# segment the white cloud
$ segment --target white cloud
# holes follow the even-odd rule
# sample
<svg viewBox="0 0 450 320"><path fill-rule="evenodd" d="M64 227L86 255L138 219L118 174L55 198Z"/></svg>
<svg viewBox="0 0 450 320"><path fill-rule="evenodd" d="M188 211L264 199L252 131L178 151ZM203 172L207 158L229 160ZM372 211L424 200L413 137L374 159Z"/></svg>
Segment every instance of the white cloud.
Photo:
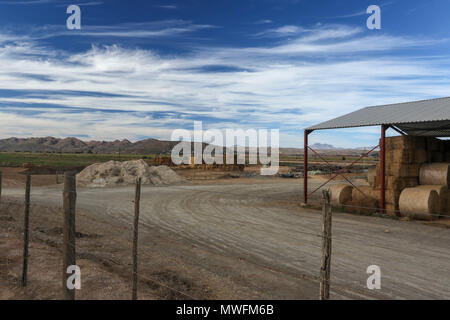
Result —
<svg viewBox="0 0 450 320"><path fill-rule="evenodd" d="M272 46L245 48L198 48L190 54L178 55L160 55L150 50L124 48L119 46L95 46L82 53L60 52L42 45L38 40L16 39L10 35L0 35L0 64L3 70L0 74L0 88L4 91L24 90L25 95L9 95L0 93L0 137L23 134L64 136L71 133L86 134L93 139L128 138L132 140L142 136L153 136L157 138L170 138L171 128L190 128L194 119L204 119L209 128L221 128L238 125L242 127L265 128L279 127L285 140L280 142L282 146L301 146L302 138L299 131L305 127L354 110L364 106L448 95L450 82L449 59L445 57L418 58L405 56L396 57L390 53L394 50L411 46L433 45L434 41L411 39L389 36L369 36L359 29L345 26L320 27L310 30L293 39ZM336 134L323 137L335 142ZM369 132L366 137L375 139L377 135ZM373 56L373 52L384 52L384 56Z"/></svg>
<svg viewBox="0 0 450 320"><path fill-rule="evenodd" d="M19 1L2 1L1 0L0 5L31 5L52 4L56 4L60 6L64 6L62 5L68 6L67 2L64 3L64 1L58 0L27 0L23 1L17 0ZM89 1L85 2L78 2L77 5L86 6L90 6L99 5L103 4L103 1Z"/></svg>
<svg viewBox="0 0 450 320"><path fill-rule="evenodd" d="M253 23L256 24L269 24L273 23L273 21L269 19L265 19L263 20L259 20Z"/></svg>
<svg viewBox="0 0 450 320"><path fill-rule="evenodd" d="M0 2L0 4L9 5L28 5L43 4L55 2L55 0L29 0L27 1L4 1Z"/></svg>
<svg viewBox="0 0 450 320"><path fill-rule="evenodd" d="M178 6L174 4L169 4L171 5L158 5L157 7L164 9L173 10L178 9Z"/></svg>
<svg viewBox="0 0 450 320"><path fill-rule="evenodd" d="M306 31L305 29L298 26L292 25L286 25L280 27L266 30L255 35L258 36L267 36L284 37L288 36L297 35L301 33Z"/></svg>
<svg viewBox="0 0 450 320"><path fill-rule="evenodd" d="M23 32L28 32L26 39L32 39L36 41L46 39L63 36L73 36L92 37L105 39L110 38L151 38L174 37L205 29L217 28L214 25L194 24L189 21L176 19L168 20L146 22L134 23L125 23L114 25L82 25L80 30L67 30L64 25L52 25L36 26L30 30L31 32L23 30ZM10 34L2 33L10 38L14 36Z"/></svg>

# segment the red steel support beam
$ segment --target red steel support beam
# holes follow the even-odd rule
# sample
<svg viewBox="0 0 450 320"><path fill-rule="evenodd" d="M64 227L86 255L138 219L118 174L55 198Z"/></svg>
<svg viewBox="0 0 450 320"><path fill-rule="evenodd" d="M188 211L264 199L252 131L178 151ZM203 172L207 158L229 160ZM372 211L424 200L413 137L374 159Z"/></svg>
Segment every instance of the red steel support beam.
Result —
<svg viewBox="0 0 450 320"><path fill-rule="evenodd" d="M345 172L356 163L360 161L362 158L366 157L377 148L380 146L378 145L373 148L368 152L364 154L361 155L358 159L354 161L346 167L338 171L335 175L328 179L328 180L318 187L312 192L308 195L310 196L320 189L329 182L333 180L338 176Z"/></svg>
<svg viewBox="0 0 450 320"><path fill-rule="evenodd" d="M307 204L308 192L307 193L308 187L308 135L313 131L307 130L305 130L304 133L304 187L303 185L304 191L304 204Z"/></svg>
<svg viewBox="0 0 450 320"><path fill-rule="evenodd" d="M363 197L367 197L367 195L363 192L343 174L338 171L338 175L339 175L345 179L348 182L363 195L365 196ZM313 149L310 147L307 148L310 150L318 157L327 164L330 165L332 164L328 161L317 152ZM328 182L331 181L330 179Z"/></svg>
<svg viewBox="0 0 450 320"><path fill-rule="evenodd" d="M385 202L385 137L386 129L387 129L385 125L382 125L381 128L380 152L380 188L381 192L380 197L380 208L383 214L385 212L386 207Z"/></svg>

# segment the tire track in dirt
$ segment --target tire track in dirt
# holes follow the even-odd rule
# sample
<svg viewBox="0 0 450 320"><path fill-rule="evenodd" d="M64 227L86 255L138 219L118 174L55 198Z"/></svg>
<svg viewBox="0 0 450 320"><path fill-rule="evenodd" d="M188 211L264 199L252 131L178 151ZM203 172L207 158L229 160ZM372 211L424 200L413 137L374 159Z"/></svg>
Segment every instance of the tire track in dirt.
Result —
<svg viewBox="0 0 450 320"><path fill-rule="evenodd" d="M297 274L316 279L320 268L321 240L320 236L321 220L320 212L299 207L276 206L271 198L277 198L284 194L293 195L298 188L298 184L288 183L270 184L234 184L155 187L144 186L142 190L141 217L143 223L177 234L190 243L207 248L216 252L242 259L291 276ZM336 297L357 297L366 298L375 297L409 299L437 299L450 298L449 288L450 284L450 230L433 227L419 223L335 213L333 224L332 288ZM79 189L77 205L100 215L130 224L133 208L133 187L99 189ZM382 268L382 290L378 292L369 291L365 287L367 276L366 267L374 263ZM33 201L49 202L58 205L61 201L61 189L35 188L33 192ZM15 191L6 190L11 196Z"/></svg>

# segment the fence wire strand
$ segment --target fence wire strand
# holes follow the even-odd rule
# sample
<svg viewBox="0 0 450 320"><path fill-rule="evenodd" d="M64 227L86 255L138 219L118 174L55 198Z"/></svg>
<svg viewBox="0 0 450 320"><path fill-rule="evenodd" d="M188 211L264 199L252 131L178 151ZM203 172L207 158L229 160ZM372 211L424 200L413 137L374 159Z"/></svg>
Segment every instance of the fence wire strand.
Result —
<svg viewBox="0 0 450 320"><path fill-rule="evenodd" d="M197 300L198 298L188 293L172 287L150 276L138 273L138 278L142 280L148 281L190 299ZM242 197L242 193L237 193L225 191L206 190L183 185L185 186L169 186L168 188L179 190L194 192L215 194L220 195L225 195L235 197ZM400 210L373 208L373 207L349 205L344 204L342 207L356 208L359 209L374 210L384 216L391 216L386 212L390 212L401 215ZM255 199L265 200L267 199L291 203L298 205L301 201L293 199L277 197L270 195L256 195ZM114 239L119 243L128 243L131 250L132 236L132 228L129 228L130 236L128 237L116 235ZM92 221L102 224L106 223L114 227L118 227L106 219L104 220L99 220L83 213L83 217ZM325 238L322 234L313 233L313 232L298 231L298 233L320 238ZM112 263L117 264L127 269L126 263L118 262L110 258L103 258ZM178 264L177 260L165 253L161 251L157 253L170 259L171 262ZM140 245L139 256L152 259L152 256L142 251L141 243ZM154 228L151 224L140 220L139 225ZM445 216L448 213L443 213L439 214L427 214L428 216L437 217ZM6 274L9 279L9 262L6 258ZM129 227L132 226L132 208L130 208L130 220L127 224ZM272 267L266 267L266 268L274 271L285 272ZM224 255L216 249L207 248L218 254ZM338 232L343 235L350 235L352 233ZM411 215L421 215L421 213L411 213ZM300 196L301 188L299 188L298 192L299 198ZM0 199L0 204L4 204L4 200ZM246 198L252 198L252 195L247 195ZM336 236L333 232L332 239L336 238ZM149 248L148 246L144 246L145 250ZM75 247L79 247L80 245L75 244ZM256 263L256 265L261 266L260 264Z"/></svg>

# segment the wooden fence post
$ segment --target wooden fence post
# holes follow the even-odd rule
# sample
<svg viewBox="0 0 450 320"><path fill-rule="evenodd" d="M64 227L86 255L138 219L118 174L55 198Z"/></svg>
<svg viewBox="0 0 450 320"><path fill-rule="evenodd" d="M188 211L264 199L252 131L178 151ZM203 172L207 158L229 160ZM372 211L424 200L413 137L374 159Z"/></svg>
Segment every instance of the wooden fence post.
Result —
<svg viewBox="0 0 450 320"><path fill-rule="evenodd" d="M69 266L76 265L75 236L75 220L76 198L76 185L75 172L65 172L64 175L63 208L63 268L63 273L62 277L64 297L65 300L75 300L75 289L69 289L67 285L67 280L69 276L67 273L67 269Z"/></svg>
<svg viewBox="0 0 450 320"><path fill-rule="evenodd" d="M29 234L29 223L30 201L31 178L31 177L29 173L26 176L25 202L24 217L24 239L23 258L22 281L22 286L26 287L27 283L28 260Z"/></svg>
<svg viewBox="0 0 450 320"><path fill-rule="evenodd" d="M140 206L141 184L141 178L136 179L135 199L134 222L133 248L132 252L133 256L133 265L132 282L133 280L132 287L132 300L137 300L137 293L138 271L138 237L139 215Z"/></svg>
<svg viewBox="0 0 450 320"><path fill-rule="evenodd" d="M1 201L2 187L2 173L0 170L0 203L1 205Z"/></svg>
<svg viewBox="0 0 450 320"><path fill-rule="evenodd" d="M332 213L330 201L331 196L329 191L323 189L323 206L322 215L323 219L322 230L322 260L320 272L320 300L329 300L330 282L331 255L332 239L331 229L332 225Z"/></svg>

